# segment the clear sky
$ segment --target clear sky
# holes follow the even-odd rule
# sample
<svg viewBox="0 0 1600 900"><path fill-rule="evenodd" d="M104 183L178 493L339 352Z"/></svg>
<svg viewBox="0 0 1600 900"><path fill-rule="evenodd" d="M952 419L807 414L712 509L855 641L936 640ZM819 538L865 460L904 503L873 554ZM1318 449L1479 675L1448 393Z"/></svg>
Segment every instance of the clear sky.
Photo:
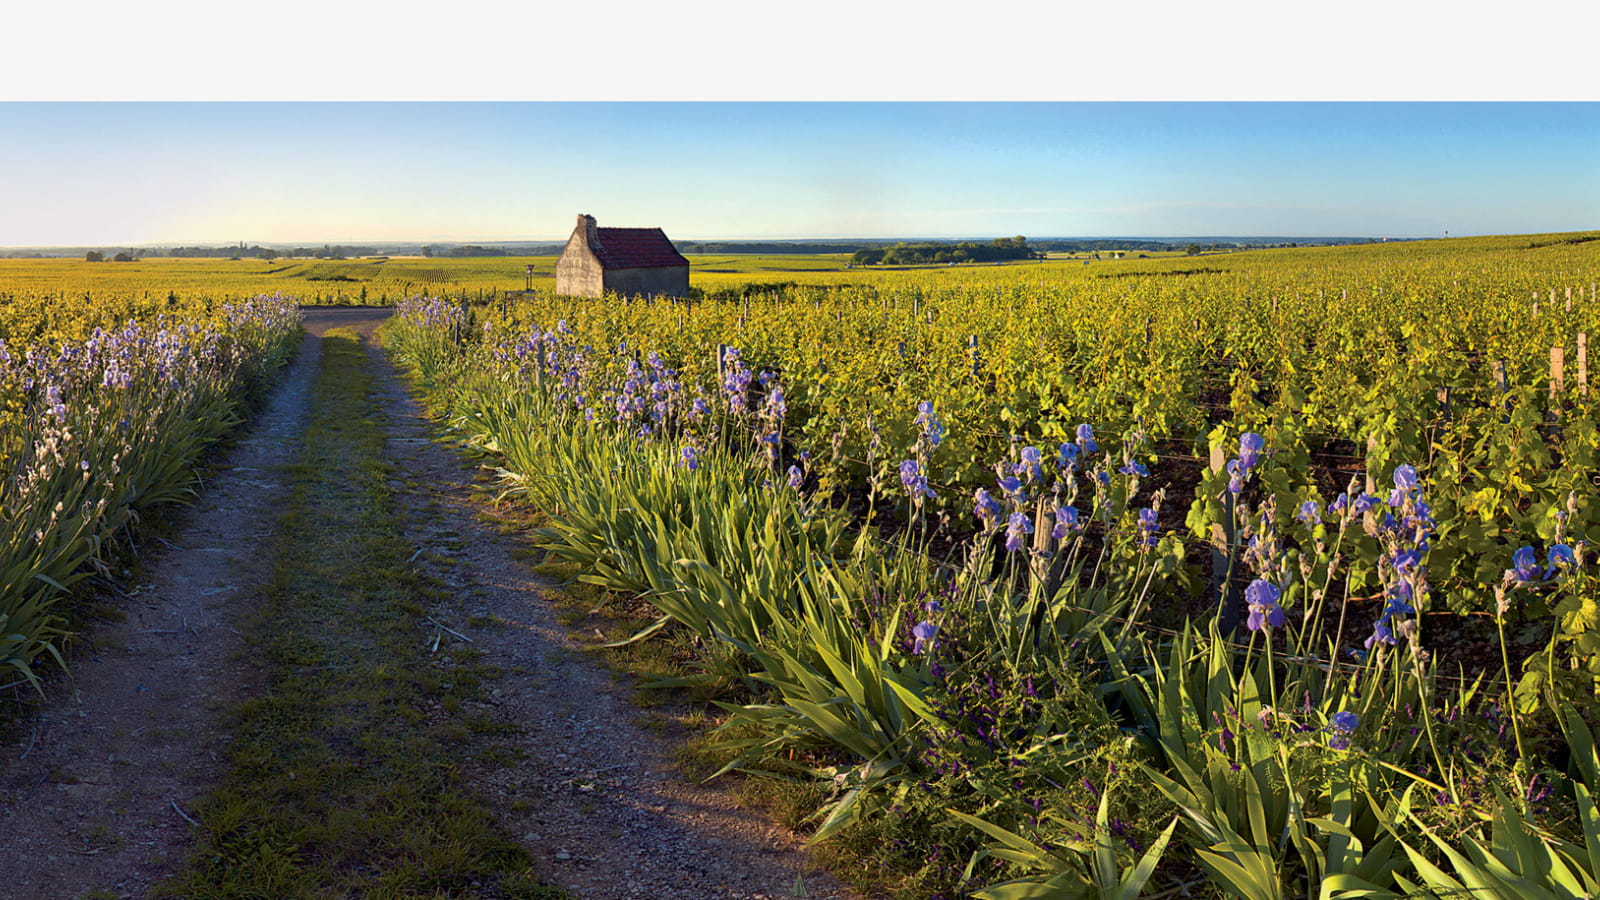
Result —
<svg viewBox="0 0 1600 900"><path fill-rule="evenodd" d="M662 226L674 239L956 236L1151 236L1238 235L1407 237L1600 229L1600 103L744 102L712 103L0 102L0 246L95 245L228 241L517 240L562 238L582 211L607 226Z"/></svg>

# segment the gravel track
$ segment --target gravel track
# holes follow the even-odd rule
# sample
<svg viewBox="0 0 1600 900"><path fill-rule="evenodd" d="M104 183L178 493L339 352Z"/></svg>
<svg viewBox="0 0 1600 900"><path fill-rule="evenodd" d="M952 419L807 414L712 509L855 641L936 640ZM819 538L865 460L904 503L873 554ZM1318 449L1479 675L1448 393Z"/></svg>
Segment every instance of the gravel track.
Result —
<svg viewBox="0 0 1600 900"><path fill-rule="evenodd" d="M280 467L293 461L305 430L322 334L341 325L371 336L387 309L306 309L307 337L261 414L220 458L194 505L178 514L172 539L150 553L146 570L114 605L127 613L124 621L95 624L73 649L71 678L49 678L48 697L0 747L0 898L138 897L180 865L193 840L189 809L219 777L227 750L226 710L259 692L262 680L239 633L270 562L254 552L276 527L288 485ZM493 685L488 713L521 727L524 757L509 766L461 762L506 829L533 850L543 876L581 898L856 898L812 866L795 835L738 804L721 785L705 786L678 774L672 739L646 727L630 693L603 664L581 653L544 595L551 585L513 556L525 544L480 520L482 501L474 497L475 468L431 438L434 430L388 360L374 347L371 358L389 408L390 447L408 516L407 534L422 549L437 548L442 535L455 536L461 546L449 567L418 558L455 588L458 599L434 615L510 674Z"/></svg>

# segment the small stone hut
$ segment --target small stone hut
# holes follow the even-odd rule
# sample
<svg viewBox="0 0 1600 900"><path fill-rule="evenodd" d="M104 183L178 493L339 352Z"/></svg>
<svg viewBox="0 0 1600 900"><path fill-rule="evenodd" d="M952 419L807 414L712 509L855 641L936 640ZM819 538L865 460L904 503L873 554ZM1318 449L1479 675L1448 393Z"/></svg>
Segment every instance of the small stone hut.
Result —
<svg viewBox="0 0 1600 900"><path fill-rule="evenodd" d="M606 293L687 298L689 291L689 262L678 251L660 228L597 228L593 216L579 214L575 228L556 264L556 293L564 295L599 297Z"/></svg>

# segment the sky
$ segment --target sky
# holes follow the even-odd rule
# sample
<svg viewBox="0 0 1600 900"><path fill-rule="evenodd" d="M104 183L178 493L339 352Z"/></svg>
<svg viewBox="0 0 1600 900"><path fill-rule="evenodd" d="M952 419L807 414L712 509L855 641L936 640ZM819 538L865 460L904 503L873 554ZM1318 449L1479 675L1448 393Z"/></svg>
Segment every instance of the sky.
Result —
<svg viewBox="0 0 1600 900"><path fill-rule="evenodd" d="M1408 237L1577 230L1600 227L1600 103L993 103L592 102L540 103L399 102L69 103L0 103L0 165L9 213L0 220L0 245L105 245L173 242L558 239L570 232L576 213L592 213L603 226L659 226L678 239L735 238L1264 235Z"/></svg>
<svg viewBox="0 0 1600 900"><path fill-rule="evenodd" d="M1587 38L1600 23L1600 6L1577 0L1528 0L1494 17L1440 16L1430 5L1347 0L1336 9L1245 0L1220 8L1170 0L1142 0L1136 16L1055 0L943 16L925 4L816 0L804 12L734 0L700 0L694 7L620 0L604 6L477 0L470 10L375 16L369 4L292 0L236 17L131 17L109 0L70 5L21 4L7 25L19 37L0 58L0 246L119 246L179 243L560 240L584 212L604 226L661 226L674 239L1055 236L1300 236L1413 237L1600 229L1600 97Z"/></svg>

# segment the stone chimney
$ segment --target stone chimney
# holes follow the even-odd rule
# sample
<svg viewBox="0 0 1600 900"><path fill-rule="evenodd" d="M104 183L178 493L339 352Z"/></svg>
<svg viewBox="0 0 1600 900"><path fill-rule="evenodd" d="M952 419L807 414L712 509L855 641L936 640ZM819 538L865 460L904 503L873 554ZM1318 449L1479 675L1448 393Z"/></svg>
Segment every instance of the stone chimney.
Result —
<svg viewBox="0 0 1600 900"><path fill-rule="evenodd" d="M599 244L596 227L596 221L594 217L586 214L579 214L577 217L577 225L575 230L581 229L585 233L588 246L592 248L598 248Z"/></svg>

